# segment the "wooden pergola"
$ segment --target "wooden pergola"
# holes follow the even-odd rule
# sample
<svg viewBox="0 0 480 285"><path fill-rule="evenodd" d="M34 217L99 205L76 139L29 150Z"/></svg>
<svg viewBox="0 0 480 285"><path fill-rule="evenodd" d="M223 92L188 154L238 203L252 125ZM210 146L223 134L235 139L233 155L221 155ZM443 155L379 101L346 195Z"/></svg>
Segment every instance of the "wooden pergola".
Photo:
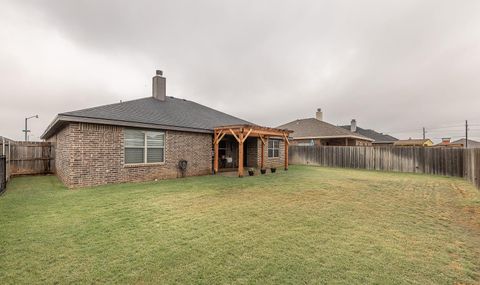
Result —
<svg viewBox="0 0 480 285"><path fill-rule="evenodd" d="M232 135L238 143L238 176L243 178L244 170L244 142L250 137L258 137L261 141L261 161L260 166L263 170L265 161L265 145L269 137L280 137L285 143L285 159L284 164L285 170L288 170L288 150L289 142L288 138L289 134L293 132L289 130L264 127L253 125L234 125L230 126L225 126L214 128L214 138L213 142L214 146L214 173L218 173L218 160L219 144L225 135Z"/></svg>

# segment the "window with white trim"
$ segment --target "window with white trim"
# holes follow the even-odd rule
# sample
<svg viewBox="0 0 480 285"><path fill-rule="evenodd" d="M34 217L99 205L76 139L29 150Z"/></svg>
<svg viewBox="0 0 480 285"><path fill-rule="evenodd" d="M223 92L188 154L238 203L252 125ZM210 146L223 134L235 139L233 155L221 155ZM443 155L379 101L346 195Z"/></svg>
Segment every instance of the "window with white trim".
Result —
<svg viewBox="0 0 480 285"><path fill-rule="evenodd" d="M165 132L145 131L140 130L126 129L125 131L124 158L125 164L134 164L157 163L161 163L165 161Z"/></svg>
<svg viewBox="0 0 480 285"><path fill-rule="evenodd" d="M280 141L278 140L273 139L269 139L268 142L268 157L271 158L277 158L279 157L279 153Z"/></svg>

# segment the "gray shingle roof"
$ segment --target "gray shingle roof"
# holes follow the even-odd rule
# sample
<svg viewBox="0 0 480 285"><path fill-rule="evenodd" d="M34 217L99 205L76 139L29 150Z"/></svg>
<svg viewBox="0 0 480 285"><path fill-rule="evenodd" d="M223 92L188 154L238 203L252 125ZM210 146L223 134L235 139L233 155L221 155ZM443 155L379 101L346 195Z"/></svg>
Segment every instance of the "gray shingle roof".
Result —
<svg viewBox="0 0 480 285"><path fill-rule="evenodd" d="M362 139L372 141L374 140L359 134L353 133L349 131L339 127L333 125L323 121L318 120L314 118L308 118L306 119L299 119L277 127L276 128L293 130L295 132L290 135L294 138L323 138L348 137Z"/></svg>
<svg viewBox="0 0 480 285"><path fill-rule="evenodd" d="M468 139L468 148L480 148L480 142ZM452 144L463 144L464 148L465 147L466 142L465 138L463 138L452 142Z"/></svg>
<svg viewBox="0 0 480 285"><path fill-rule="evenodd" d="M375 142L393 142L398 140L398 139L394 137L387 134L383 134L375 131L371 129L364 129L357 126L356 128L356 132L354 132L375 140ZM344 126L340 126L343 128L347 130L348 130L352 129L350 125L346 125Z"/></svg>
<svg viewBox="0 0 480 285"><path fill-rule="evenodd" d="M56 126L59 121L86 121L110 123L113 125L126 125L139 126L141 125L156 126L167 129L171 128L174 129L190 130L200 132L211 132L215 127L228 125L247 124L252 124L252 123L188 100L171 97L166 97L166 101L161 101L152 97L148 97L135 100L119 103L101 106L59 114L56 120L49 127L42 136L42 138L47 138L55 132Z"/></svg>

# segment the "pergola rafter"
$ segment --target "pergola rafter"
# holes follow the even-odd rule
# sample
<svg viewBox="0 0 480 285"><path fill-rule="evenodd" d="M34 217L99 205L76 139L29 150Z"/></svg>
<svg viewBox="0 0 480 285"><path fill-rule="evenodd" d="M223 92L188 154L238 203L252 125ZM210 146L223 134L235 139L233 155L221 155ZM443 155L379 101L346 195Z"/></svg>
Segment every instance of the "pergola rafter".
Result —
<svg viewBox="0 0 480 285"><path fill-rule="evenodd" d="M247 138L252 137L258 137L261 141L261 164L260 166L263 170L265 161L264 152L266 141L269 137L279 137L283 139L285 143L285 170L288 170L288 144L289 146L288 135L293 132L289 130L264 127L253 125L234 125L230 126L225 126L214 128L214 173L218 173L218 159L219 143L228 132L237 140L239 146L238 151L238 173L239 177L243 177L244 169L244 162L243 145Z"/></svg>

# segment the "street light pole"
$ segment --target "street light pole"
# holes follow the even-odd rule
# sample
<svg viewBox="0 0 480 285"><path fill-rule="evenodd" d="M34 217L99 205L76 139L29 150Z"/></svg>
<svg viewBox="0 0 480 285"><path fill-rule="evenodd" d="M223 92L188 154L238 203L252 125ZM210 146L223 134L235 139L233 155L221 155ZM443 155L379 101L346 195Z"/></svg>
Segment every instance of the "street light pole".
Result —
<svg viewBox="0 0 480 285"><path fill-rule="evenodd" d="M34 115L36 116L33 116L25 118L25 129L22 131L25 132L25 141L28 141L28 132L30 132L30 130L28 130L28 120L34 118L39 118L38 115Z"/></svg>

